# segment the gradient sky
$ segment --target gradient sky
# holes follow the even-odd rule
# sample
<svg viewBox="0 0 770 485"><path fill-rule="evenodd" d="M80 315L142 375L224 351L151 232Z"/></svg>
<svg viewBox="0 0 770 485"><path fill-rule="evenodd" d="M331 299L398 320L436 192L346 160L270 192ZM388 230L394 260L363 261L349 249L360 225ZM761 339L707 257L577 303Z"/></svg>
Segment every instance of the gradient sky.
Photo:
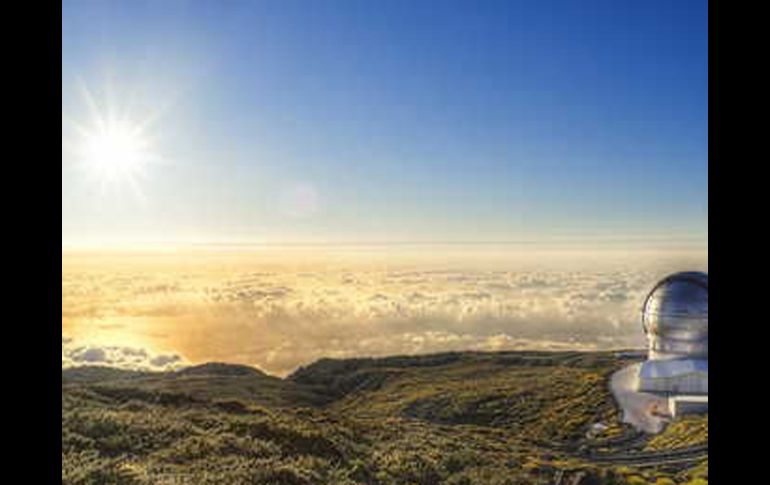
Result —
<svg viewBox="0 0 770 485"><path fill-rule="evenodd" d="M62 98L62 244L127 243L157 241L237 242L496 241L546 238L589 239L624 238L689 239L707 241L708 89L707 2L332 1L69 1L63 1ZM71 151L72 121L86 125L91 117L82 93L85 86L98 103L130 110L136 121L161 111L147 132L163 162L149 166L134 188L120 181L103 185L79 168Z"/></svg>

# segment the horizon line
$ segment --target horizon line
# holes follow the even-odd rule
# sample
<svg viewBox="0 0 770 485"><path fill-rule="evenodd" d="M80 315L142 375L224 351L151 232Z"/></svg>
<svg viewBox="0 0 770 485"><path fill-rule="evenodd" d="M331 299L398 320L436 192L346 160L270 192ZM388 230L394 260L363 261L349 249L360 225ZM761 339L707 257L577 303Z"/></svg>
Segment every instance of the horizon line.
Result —
<svg viewBox="0 0 770 485"><path fill-rule="evenodd" d="M481 240L378 240L310 241L298 241L294 240L280 241L147 241L124 242L62 243L62 250L75 249L116 249L177 247L200 248L265 248L288 247L294 248L307 247L374 247L407 246L528 246L540 244L545 246L562 245L578 245L595 244L600 245L630 243L647 243L680 245L684 244L708 248L708 236L681 236L672 238L663 236L619 236L617 237L588 237L584 238L574 237L533 239Z"/></svg>

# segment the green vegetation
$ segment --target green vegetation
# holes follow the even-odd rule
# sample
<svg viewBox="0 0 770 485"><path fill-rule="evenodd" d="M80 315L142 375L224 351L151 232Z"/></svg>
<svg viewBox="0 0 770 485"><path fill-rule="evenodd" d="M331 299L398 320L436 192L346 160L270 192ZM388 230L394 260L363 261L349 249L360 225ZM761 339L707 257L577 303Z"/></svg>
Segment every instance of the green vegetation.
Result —
<svg viewBox="0 0 770 485"><path fill-rule="evenodd" d="M647 445L647 449L654 450L680 448L706 443L708 442L708 415L702 416L686 416L672 423L662 432L651 439Z"/></svg>
<svg viewBox="0 0 770 485"><path fill-rule="evenodd" d="M506 352L502 353L459 353L379 359L322 360L280 380L247 367L219 364L200 366L173 373L128 373L94 369L63 369L62 402L62 463L63 485L142 484L408 485L625 484L679 484L708 478L707 462L674 467L636 468L593 463L586 450L619 451L623 443L639 437L620 421L607 387L607 377L624 363L605 353ZM676 423L653 440L643 439L638 448L660 449L692 442L699 426L690 419ZM605 424L600 434L588 432L598 422Z"/></svg>

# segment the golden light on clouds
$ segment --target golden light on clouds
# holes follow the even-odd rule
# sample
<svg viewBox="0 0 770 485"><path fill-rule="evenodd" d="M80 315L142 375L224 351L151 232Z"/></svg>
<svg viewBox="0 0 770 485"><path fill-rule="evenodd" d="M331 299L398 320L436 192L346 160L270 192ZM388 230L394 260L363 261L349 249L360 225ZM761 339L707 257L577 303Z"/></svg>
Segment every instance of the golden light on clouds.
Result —
<svg viewBox="0 0 770 485"><path fill-rule="evenodd" d="M163 367L208 361L247 363L277 374L285 374L318 358L423 353L456 350L497 350L523 348L616 348L643 343L638 321L639 302L650 285L662 275L682 267L706 269L706 254L645 255L619 252L614 259L603 253L606 264L596 265L586 253L581 258L565 253L514 253L457 251L458 256L434 251L413 252L380 248L333 250L320 248L288 250L220 250L76 252L63 253L62 303L63 365L94 363L140 367Z"/></svg>

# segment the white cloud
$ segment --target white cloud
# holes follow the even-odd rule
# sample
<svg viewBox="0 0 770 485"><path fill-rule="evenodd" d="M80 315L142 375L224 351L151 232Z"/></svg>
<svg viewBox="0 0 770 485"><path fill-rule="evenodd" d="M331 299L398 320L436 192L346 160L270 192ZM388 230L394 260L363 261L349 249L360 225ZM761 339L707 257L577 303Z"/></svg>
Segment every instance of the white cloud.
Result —
<svg viewBox="0 0 770 485"><path fill-rule="evenodd" d="M77 344L75 339L64 337L62 341L62 367L69 367L83 365L100 365L139 370L169 370L185 364L183 360L178 354L154 354L142 348L115 346L83 345Z"/></svg>
<svg viewBox="0 0 770 485"><path fill-rule="evenodd" d="M608 348L643 344L638 315L642 298L653 283L668 272L687 268L670 265L649 265L630 257L621 264L555 271L547 266L490 270L485 268L425 268L418 265L401 270L336 262L312 267L285 267L260 271L247 264L214 265L171 271L157 267L97 273L69 270L62 279L63 325L87 335L94 329L113 325L116 337L127 334L149 339L150 332L174 334L175 353L157 355L118 345L89 347L63 340L63 363L103 362L116 365L155 368L181 365L183 356L195 355L195 360L222 360L256 365L270 372L284 373L323 356L381 355L470 349L489 350L532 348ZM138 326L134 321L150 323Z"/></svg>

